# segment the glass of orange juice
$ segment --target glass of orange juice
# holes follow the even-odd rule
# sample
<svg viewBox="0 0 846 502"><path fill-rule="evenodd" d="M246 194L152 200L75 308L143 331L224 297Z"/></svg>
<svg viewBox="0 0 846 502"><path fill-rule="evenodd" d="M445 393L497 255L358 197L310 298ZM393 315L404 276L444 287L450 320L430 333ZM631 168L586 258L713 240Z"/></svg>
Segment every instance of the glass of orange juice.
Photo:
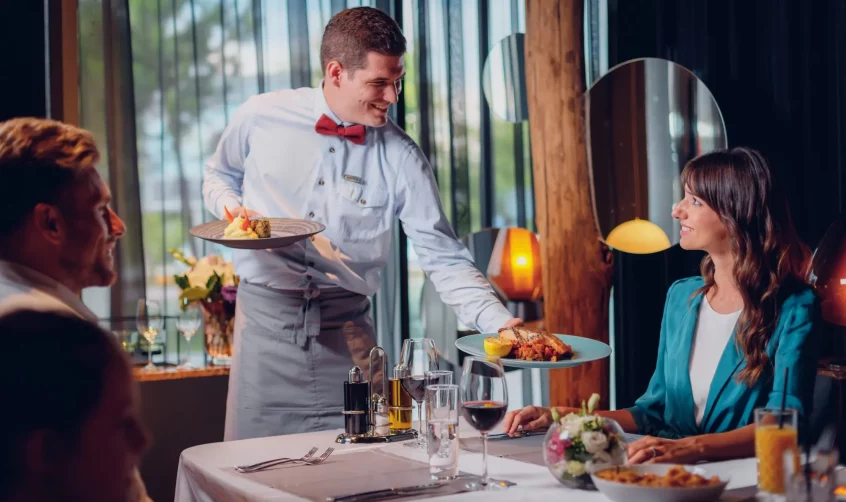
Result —
<svg viewBox="0 0 846 502"><path fill-rule="evenodd" d="M755 447L758 471L758 486L760 491L769 494L784 494L784 451L791 451L796 452L796 460L798 464L798 412L794 409L770 409L760 408L754 410L755 422Z"/></svg>

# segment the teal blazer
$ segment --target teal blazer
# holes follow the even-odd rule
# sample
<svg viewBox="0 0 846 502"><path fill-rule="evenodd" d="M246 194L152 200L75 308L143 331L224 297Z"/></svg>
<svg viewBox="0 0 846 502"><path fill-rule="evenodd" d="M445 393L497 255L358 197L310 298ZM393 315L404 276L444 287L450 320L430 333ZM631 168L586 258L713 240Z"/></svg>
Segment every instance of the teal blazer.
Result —
<svg viewBox="0 0 846 502"><path fill-rule="evenodd" d="M735 332L729 340L720 359L711 385L701 425L696 425L689 371L689 363L702 295L691 296L705 283L701 277L692 277L676 281L668 291L661 327L658 357L654 374L646 391L629 410L637 425L637 433L673 439L693 435L731 431L754 422L753 409L760 407L779 407L786 392L786 406L799 410L801 425L805 413L810 413L820 341L814 326L817 317L817 298L809 288L798 291L784 299L775 331L766 349L771 365L751 388L735 378L745 366L745 360L735 343ZM783 384L784 367L791 368L786 389Z"/></svg>

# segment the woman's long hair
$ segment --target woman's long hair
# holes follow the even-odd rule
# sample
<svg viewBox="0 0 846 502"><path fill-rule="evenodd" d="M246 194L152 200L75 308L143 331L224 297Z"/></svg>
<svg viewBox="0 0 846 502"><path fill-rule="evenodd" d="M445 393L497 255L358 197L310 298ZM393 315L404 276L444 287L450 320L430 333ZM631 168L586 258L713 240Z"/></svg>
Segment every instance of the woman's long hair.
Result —
<svg viewBox="0 0 846 502"><path fill-rule="evenodd" d="M730 248L735 258L733 277L745 303L738 321L736 341L744 353L746 366L737 377L751 386L762 376L769 362L765 349L777 325L782 301L806 283L810 257L809 249L799 238L792 221L785 196L775 185L769 166L760 153L750 148L740 147L703 154L687 163L681 175L683 186L706 203L716 212L727 229L730 242ZM705 294L714 286L714 265L710 256L706 256L701 263L701 272L706 284L698 291Z"/></svg>

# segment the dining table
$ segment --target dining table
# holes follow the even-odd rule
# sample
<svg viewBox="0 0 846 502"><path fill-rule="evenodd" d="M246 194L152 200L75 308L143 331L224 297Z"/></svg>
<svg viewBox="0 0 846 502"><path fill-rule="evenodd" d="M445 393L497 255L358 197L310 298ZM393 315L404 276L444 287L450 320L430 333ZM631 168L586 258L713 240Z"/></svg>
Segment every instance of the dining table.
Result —
<svg viewBox="0 0 846 502"><path fill-rule="evenodd" d="M327 500L328 496L349 495L372 490L418 485L428 480L428 455L426 450L407 447L404 442L360 444L340 444L336 442L340 430L323 431L207 444L188 448L180 456L175 492L175 502ZM601 492L571 489L556 480L542 461L543 434L520 438L488 440L488 473L492 479L510 482L512 486L494 491L468 491L461 493L431 491L416 499L505 501L510 500L609 501ZM720 501L737 501L755 498L757 478L755 457L696 465L708 473L730 481ZM480 476L483 468L479 433L462 420L457 428L462 447L458 456L458 467L462 476ZM322 464L312 466L304 465L282 466L250 474L237 473L233 466L250 464L281 457L298 458L317 447L315 458L330 447L335 449ZM634 435L626 435L629 441L636 439Z"/></svg>

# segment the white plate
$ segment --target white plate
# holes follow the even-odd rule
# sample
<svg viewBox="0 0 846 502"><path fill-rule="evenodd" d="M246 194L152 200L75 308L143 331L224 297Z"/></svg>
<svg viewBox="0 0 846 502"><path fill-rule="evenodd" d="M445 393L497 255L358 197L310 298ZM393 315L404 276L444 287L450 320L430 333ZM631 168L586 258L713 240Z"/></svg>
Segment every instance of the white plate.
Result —
<svg viewBox="0 0 846 502"><path fill-rule="evenodd" d="M521 368L538 368L543 369L566 368L578 366L586 362L603 359L609 356L612 352L611 347L599 341L579 336L555 334L561 340L572 347L574 355L571 359L566 359L554 362L548 361L529 361L511 358L500 358L502 365ZM473 356L487 357L484 348L484 339L488 337L498 337L498 333L484 333L464 336L457 339L455 344L458 349Z"/></svg>
<svg viewBox="0 0 846 502"><path fill-rule="evenodd" d="M640 486L604 480L592 474L591 478L598 490L611 500L618 502L702 502L717 501L722 494L729 480L723 478L721 484L702 487L683 487L673 488ZM674 465L670 464L652 464L648 465L633 465L625 468L643 474L650 473L662 476ZM683 466L688 472L708 478L714 476L705 469L697 466Z"/></svg>
<svg viewBox="0 0 846 502"><path fill-rule="evenodd" d="M269 218L271 229L271 237L256 239L244 239L224 238L223 233L228 224L227 220L217 220L198 225L190 229L190 235L231 248L260 250L285 247L308 238L325 230L325 226L317 222L306 220L283 218Z"/></svg>

